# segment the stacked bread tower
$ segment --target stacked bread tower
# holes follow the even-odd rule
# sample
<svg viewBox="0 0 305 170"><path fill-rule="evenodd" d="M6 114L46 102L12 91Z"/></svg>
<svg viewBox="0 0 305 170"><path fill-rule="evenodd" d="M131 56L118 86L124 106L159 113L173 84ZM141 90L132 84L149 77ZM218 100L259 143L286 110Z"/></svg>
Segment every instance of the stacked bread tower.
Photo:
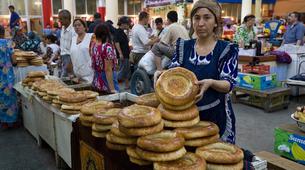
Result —
<svg viewBox="0 0 305 170"><path fill-rule="evenodd" d="M88 127L92 128L93 123L98 125L100 126L104 126L97 123L100 122L100 116L94 123L94 114L102 114L106 112L107 110L105 109L113 108L114 106L115 105L111 102L105 101L94 101L90 102L81 106L80 111L80 120L82 125ZM94 136L103 137L105 137L105 133L110 129L108 129L103 128L105 127L97 129L95 128L93 132Z"/></svg>
<svg viewBox="0 0 305 170"><path fill-rule="evenodd" d="M107 132L109 132L112 127L113 123L117 121L117 117L118 113L123 109L117 108L110 108L110 109L102 111L99 113L95 113L93 116L92 132L92 136L103 138L106 137Z"/></svg>
<svg viewBox="0 0 305 170"><path fill-rule="evenodd" d="M196 77L192 72L187 70L183 68L177 67L178 68L171 69L165 72L161 75L156 83L156 95L158 99L161 103L158 108L161 112L164 120L165 127L177 128L178 127L188 127L192 126L196 124L200 121L199 114L197 107L195 104L195 97L197 94L199 89L198 85L195 85Z"/></svg>
<svg viewBox="0 0 305 170"><path fill-rule="evenodd" d="M31 87L32 86L34 82L39 81L45 79L45 77L46 73L42 71L32 71L28 72L28 73L26 78L22 80L22 85L25 86Z"/></svg>
<svg viewBox="0 0 305 170"><path fill-rule="evenodd" d="M14 52L13 57L16 61L17 62L17 66L21 67L25 67L31 65L35 66L39 66L43 65L43 59L36 54L35 52L31 51L22 51L18 50Z"/></svg>

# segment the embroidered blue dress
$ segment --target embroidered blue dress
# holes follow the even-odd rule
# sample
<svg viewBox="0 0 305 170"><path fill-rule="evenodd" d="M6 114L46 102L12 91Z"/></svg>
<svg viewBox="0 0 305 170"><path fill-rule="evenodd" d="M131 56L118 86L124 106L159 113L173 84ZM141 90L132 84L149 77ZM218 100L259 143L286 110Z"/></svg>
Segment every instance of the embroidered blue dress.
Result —
<svg viewBox="0 0 305 170"><path fill-rule="evenodd" d="M230 91L236 83L236 79L238 71L238 46L235 44L220 40L218 40L214 49L211 53L206 56L200 56L196 53L195 46L196 39L186 41L178 38L176 46L176 51L170 67L176 67L178 66L183 67L191 71L196 75L198 80L208 79L221 80L227 80L230 84ZM197 103L198 108L200 112L200 119L202 120L211 121L215 123L219 126L221 139L226 142L235 143L235 118L231 103L230 97L228 93L222 93L215 90L210 87L204 94L202 100Z"/></svg>
<svg viewBox="0 0 305 170"><path fill-rule="evenodd" d="M11 61L12 50L11 45L11 41L4 39L0 39L0 125L1 127L1 123L13 123L17 121L18 115L17 99L16 92L13 88L14 82L14 74L13 67Z"/></svg>

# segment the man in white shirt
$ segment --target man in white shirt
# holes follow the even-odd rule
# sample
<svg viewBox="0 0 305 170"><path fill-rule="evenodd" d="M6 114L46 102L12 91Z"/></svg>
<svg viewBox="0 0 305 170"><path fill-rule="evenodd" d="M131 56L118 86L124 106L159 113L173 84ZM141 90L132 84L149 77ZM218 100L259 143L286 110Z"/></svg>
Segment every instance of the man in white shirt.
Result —
<svg viewBox="0 0 305 170"><path fill-rule="evenodd" d="M130 63L134 65L136 67L140 59L149 51L150 47L150 46L159 41L159 38L154 36L149 39L149 35L144 26L148 24L149 20L149 14L146 12L140 12L139 17L139 23L133 26L132 31L132 38L131 36L132 41L131 42L133 47L130 56Z"/></svg>
<svg viewBox="0 0 305 170"><path fill-rule="evenodd" d="M71 46L72 38L75 34L75 32L73 26L71 22L71 13L67 10L61 10L59 13L59 21L61 22L62 28L60 42L60 47L61 51L60 53L62 65L61 66L61 77L68 77L68 76L73 74L72 64L70 54L70 50Z"/></svg>
<svg viewBox="0 0 305 170"><path fill-rule="evenodd" d="M167 22L169 26L168 27L164 29L163 34L159 43L154 44L154 45L151 50L154 53L155 57L155 62L157 69L158 70L162 70L161 63L161 57L165 55L171 59L174 53L175 49L176 42L178 38L181 38L185 40L189 39L189 35L188 32L185 27L177 23L178 19L178 15L176 11L169 11L167 15Z"/></svg>

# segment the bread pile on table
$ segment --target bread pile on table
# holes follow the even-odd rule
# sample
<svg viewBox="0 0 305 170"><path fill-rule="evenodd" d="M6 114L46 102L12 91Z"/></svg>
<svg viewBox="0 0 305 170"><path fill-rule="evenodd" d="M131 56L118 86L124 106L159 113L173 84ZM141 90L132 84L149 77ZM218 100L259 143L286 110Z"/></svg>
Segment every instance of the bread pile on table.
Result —
<svg viewBox="0 0 305 170"><path fill-rule="evenodd" d="M198 147L207 145L213 143L217 142L219 139L219 129L217 125L211 122L203 121L201 121L195 125L190 127L180 128L176 128L174 131L178 132L180 134L185 138L186 142L185 141L185 146L194 147Z"/></svg>
<svg viewBox="0 0 305 170"><path fill-rule="evenodd" d="M16 50L13 54L13 58L15 58L18 67L24 67L32 65L35 66L39 66L43 65L43 59L36 54L35 52L31 51L27 51Z"/></svg>
<svg viewBox="0 0 305 170"><path fill-rule="evenodd" d="M61 108L60 111L61 111L68 114L78 114L80 111L83 105L90 103L95 101L97 96L98 96L98 93L91 91L85 90L87 91L82 91L66 92L58 95L59 103L61 104Z"/></svg>
<svg viewBox="0 0 305 170"><path fill-rule="evenodd" d="M106 113L108 109L115 107L113 106L115 105L111 102L105 101L95 101L86 104L81 107L80 112L80 120L82 125L88 127L92 128L92 135L96 137L105 137L108 130L109 131L111 127L111 125L109 128L109 123L110 123L117 119L114 119L113 121L113 117L117 118L114 116L116 115L111 115L112 116L111 119L109 114L108 116L109 116L107 120L105 120L101 117L96 116L100 114L102 114L101 115ZM105 124L101 124L101 122L103 123Z"/></svg>
<svg viewBox="0 0 305 170"><path fill-rule="evenodd" d="M147 161L156 162L171 161L176 160L182 157L186 153L186 149L184 147L184 141L185 143L183 136L173 131L165 130L158 133L153 134L139 137L137 141L136 153L140 156L139 157Z"/></svg>
<svg viewBox="0 0 305 170"><path fill-rule="evenodd" d="M137 137L140 136L147 135L159 132L163 130L163 124L160 112L155 108L147 106L135 104L124 108L118 113L118 121L113 124L111 130L106 137L107 141L106 142L106 146L111 149L118 150L125 150L128 146L135 145L137 141Z"/></svg>
<svg viewBox="0 0 305 170"><path fill-rule="evenodd" d="M200 121L198 108L195 104L195 97L198 93L199 89L198 85L195 85L196 77L192 72L187 70L183 68L178 67L178 68L171 69L163 73L159 78L156 83L156 96L161 103L158 108L160 111L164 120L164 126L173 128L184 127L188 127L192 126L196 124Z"/></svg>
<svg viewBox="0 0 305 170"><path fill-rule="evenodd" d="M243 161L244 155L242 150L238 147L234 145L222 142L216 142L218 143L214 143L204 146L200 147L196 149L196 154L205 159L207 163L207 169L234 169L239 170L243 169Z"/></svg>
<svg viewBox="0 0 305 170"><path fill-rule="evenodd" d="M22 80L22 85L25 86L29 87L31 88L34 82L42 80L44 80L46 75L48 74L42 71L31 71L29 72L28 73L25 79Z"/></svg>
<svg viewBox="0 0 305 170"><path fill-rule="evenodd" d="M75 92L75 90L71 88L66 87L62 87L60 88L48 89L47 91L47 95L49 99L50 97L52 104L52 106L56 107L57 109L61 109L61 107L62 103L59 100L59 95L62 94L66 93Z"/></svg>

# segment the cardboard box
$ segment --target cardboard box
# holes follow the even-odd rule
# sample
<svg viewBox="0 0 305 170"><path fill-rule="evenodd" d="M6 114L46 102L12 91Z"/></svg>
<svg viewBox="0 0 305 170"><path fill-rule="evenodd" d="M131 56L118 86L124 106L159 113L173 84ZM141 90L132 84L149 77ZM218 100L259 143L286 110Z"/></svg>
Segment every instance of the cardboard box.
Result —
<svg viewBox="0 0 305 170"><path fill-rule="evenodd" d="M274 141L274 152L277 154L285 157L305 165L305 133L299 130L296 124L286 124L275 128L274 133L275 140Z"/></svg>
<svg viewBox="0 0 305 170"><path fill-rule="evenodd" d="M272 74L260 75L245 73L238 73L237 82L238 82L238 86L252 89L259 90L264 90L272 88L274 88L278 85L277 84L276 74Z"/></svg>
<svg viewBox="0 0 305 170"><path fill-rule="evenodd" d="M257 65L253 66L245 64L243 65L242 66L242 73L250 73L257 74L261 75L270 74L270 65Z"/></svg>
<svg viewBox="0 0 305 170"><path fill-rule="evenodd" d="M253 154L257 155L256 156L262 159L267 161L267 169L270 170L304 170L304 166L295 162L292 161L279 156L269 152L263 151L261 151Z"/></svg>

